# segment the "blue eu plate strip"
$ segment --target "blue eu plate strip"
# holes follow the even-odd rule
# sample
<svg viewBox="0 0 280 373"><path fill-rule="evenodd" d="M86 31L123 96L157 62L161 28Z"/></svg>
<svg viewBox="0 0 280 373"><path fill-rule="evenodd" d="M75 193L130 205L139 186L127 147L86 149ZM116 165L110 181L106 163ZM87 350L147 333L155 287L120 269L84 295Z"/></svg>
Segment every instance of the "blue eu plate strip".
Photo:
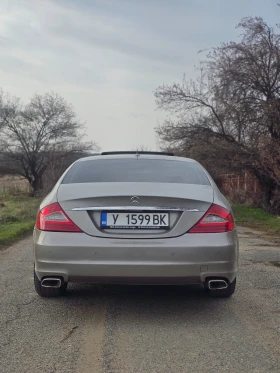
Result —
<svg viewBox="0 0 280 373"><path fill-rule="evenodd" d="M103 212L102 211L101 218L101 226L107 226L107 213Z"/></svg>

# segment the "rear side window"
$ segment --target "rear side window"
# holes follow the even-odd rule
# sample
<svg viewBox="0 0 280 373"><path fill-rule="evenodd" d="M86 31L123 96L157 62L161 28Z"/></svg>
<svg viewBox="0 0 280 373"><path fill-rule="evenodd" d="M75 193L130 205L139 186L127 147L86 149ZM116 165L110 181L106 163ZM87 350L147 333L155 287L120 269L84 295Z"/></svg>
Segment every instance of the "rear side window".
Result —
<svg viewBox="0 0 280 373"><path fill-rule="evenodd" d="M196 184L201 185L210 185L209 181L204 171L198 164L189 162L152 159L122 158L120 159L103 159L83 161L75 163L70 169L64 178L61 184L83 183L106 182L147 182L170 183Z"/></svg>

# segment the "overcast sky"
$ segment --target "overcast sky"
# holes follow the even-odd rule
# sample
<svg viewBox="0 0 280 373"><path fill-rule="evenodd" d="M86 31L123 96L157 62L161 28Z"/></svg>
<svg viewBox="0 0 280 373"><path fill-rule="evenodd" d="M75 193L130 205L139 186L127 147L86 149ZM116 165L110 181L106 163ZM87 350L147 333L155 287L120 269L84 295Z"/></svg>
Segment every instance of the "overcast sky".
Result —
<svg viewBox="0 0 280 373"><path fill-rule="evenodd" d="M261 16L270 24L280 23L280 9L277 5L277 0L118 0L0 0L0 85L4 90L16 95L27 101L34 93L57 92L73 105L80 119L86 123L86 130L89 138L99 143L102 150L133 149L143 145L154 150L157 146L154 128L164 117L164 113L156 110L153 92L159 84L179 82L184 74L190 78L195 78L195 67L203 56L196 53L200 50L216 46L223 41L236 40L240 33L234 26L245 16Z"/></svg>

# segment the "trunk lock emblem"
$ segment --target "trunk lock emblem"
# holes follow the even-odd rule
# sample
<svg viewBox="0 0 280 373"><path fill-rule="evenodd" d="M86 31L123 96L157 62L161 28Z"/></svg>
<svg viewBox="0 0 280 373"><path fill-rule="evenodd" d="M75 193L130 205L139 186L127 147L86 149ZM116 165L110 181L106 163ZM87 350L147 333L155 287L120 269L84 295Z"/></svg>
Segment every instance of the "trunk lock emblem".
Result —
<svg viewBox="0 0 280 373"><path fill-rule="evenodd" d="M138 205L140 200L138 196L134 196L132 197L131 198L131 203L134 205Z"/></svg>

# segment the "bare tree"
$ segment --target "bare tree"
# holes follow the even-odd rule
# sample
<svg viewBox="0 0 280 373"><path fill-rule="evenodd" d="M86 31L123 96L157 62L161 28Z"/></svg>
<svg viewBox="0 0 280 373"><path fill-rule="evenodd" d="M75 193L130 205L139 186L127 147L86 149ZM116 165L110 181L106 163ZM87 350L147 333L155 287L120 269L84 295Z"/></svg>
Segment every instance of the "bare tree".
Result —
<svg viewBox="0 0 280 373"><path fill-rule="evenodd" d="M72 106L67 103L62 97L54 93L49 93L42 95L35 94L27 105L24 106L18 98L11 97L1 92L0 99L0 169L4 172L11 174L17 174L27 179L34 193L41 188L42 177L48 167L54 158L58 159L62 162L71 155L78 154L78 156L97 147L92 142L84 142L82 132L83 126L77 118Z"/></svg>
<svg viewBox="0 0 280 373"><path fill-rule="evenodd" d="M159 108L166 110L172 115L176 115L176 119L167 119L156 131L164 146L172 146L178 149L181 154L192 155L208 164L214 171L229 169L236 170L248 170L255 174L266 189L265 205L270 206L272 193L280 187L280 180L277 175L280 164L279 150L280 126L280 37L273 28L267 25L262 18L243 18L238 26L244 30L239 42L224 43L220 46L211 50L207 57L206 61L202 63L199 77L196 82L183 80L182 84L165 85L159 86L155 93L156 101ZM271 155L270 148L273 147L274 161L270 163Z"/></svg>

